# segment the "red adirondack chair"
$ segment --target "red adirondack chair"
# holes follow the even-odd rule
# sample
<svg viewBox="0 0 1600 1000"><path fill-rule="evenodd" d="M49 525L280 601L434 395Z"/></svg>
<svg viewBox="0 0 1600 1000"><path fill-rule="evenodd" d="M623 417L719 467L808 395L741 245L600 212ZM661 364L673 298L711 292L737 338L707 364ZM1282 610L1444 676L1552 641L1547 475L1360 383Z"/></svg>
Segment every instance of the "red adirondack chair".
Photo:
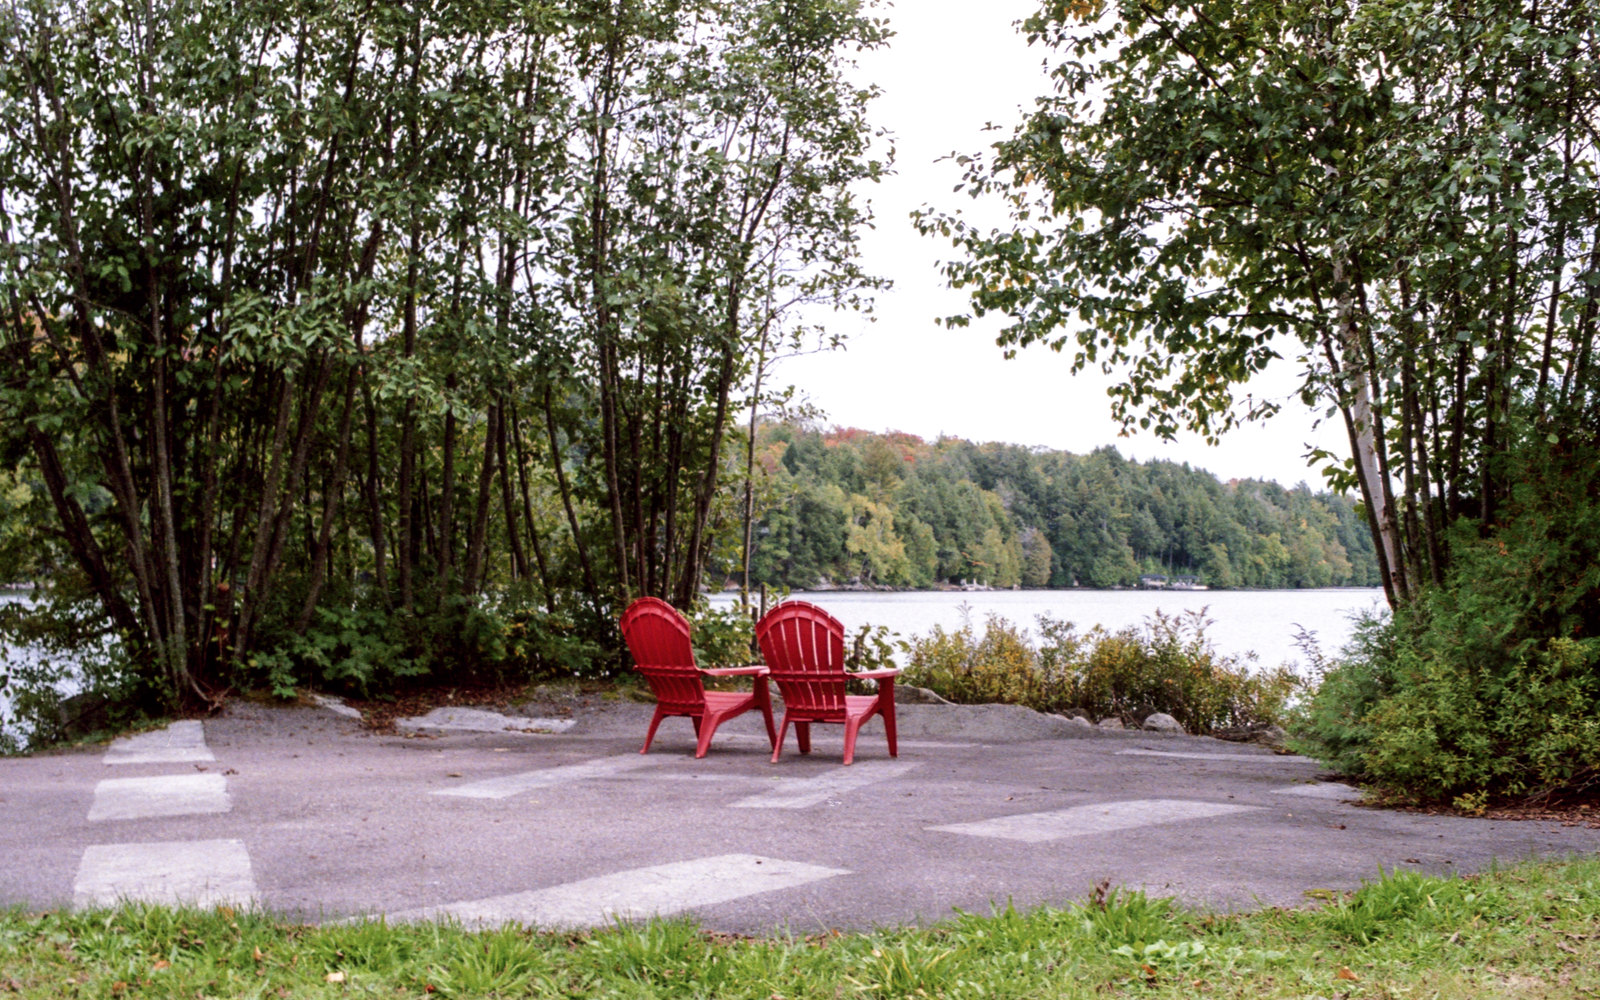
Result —
<svg viewBox="0 0 1600 1000"><path fill-rule="evenodd" d="M695 758L704 757L718 725L753 708L761 710L772 745L777 743L765 668L761 665L707 670L696 666L690 638L691 626L673 606L655 597L642 597L631 604L622 615L621 628L636 668L646 678L658 702L640 753L647 753L662 719L671 716L690 716L698 738ZM754 688L749 693L705 691L701 676L753 676Z"/></svg>
<svg viewBox="0 0 1600 1000"><path fill-rule="evenodd" d="M883 718L890 757L898 756L893 686L900 669L888 669L850 673L845 672L844 626L824 609L802 601L788 601L773 607L756 626L756 638L771 677L778 685L785 707L771 761L777 762L791 721L795 724L800 753L810 753L810 723L836 723L845 725L843 764L852 763L857 735L862 725L875 714ZM847 695L846 683L849 678L877 680L877 692L872 695Z"/></svg>

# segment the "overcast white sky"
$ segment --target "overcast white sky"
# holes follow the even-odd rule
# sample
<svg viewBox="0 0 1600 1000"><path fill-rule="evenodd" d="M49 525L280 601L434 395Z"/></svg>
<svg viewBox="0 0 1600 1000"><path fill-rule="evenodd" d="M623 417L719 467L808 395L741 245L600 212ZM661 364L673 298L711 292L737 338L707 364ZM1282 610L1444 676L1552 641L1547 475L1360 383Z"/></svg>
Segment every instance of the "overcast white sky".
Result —
<svg viewBox="0 0 1600 1000"><path fill-rule="evenodd" d="M827 422L877 431L901 430L931 439L943 434L979 441L1001 441L1085 453L1109 443L1131 458L1184 461L1224 478L1265 477L1291 486L1303 480L1320 489L1320 479L1303 459L1309 441L1342 455L1348 448L1340 426L1329 422L1314 431L1310 413L1290 398L1283 414L1269 422L1234 430L1215 448L1195 438L1166 445L1147 433L1120 439L1104 390L1110 380L1097 374L1072 377L1069 359L1038 346L1007 362L993 340L1000 324L995 316L954 331L935 325L934 319L963 311L964 296L945 288L936 263L953 252L947 241L919 237L909 223L909 212L928 204L972 214L981 210L965 196L952 193L960 168L935 161L951 151L980 151L1000 135L982 131L989 121L1010 127L1048 86L1043 49L1030 47L1012 25L1037 7L1039 0L904 0L886 11L897 34L888 50L862 56L860 75L885 91L874 107L873 121L896 134L896 175L870 190L878 225L863 243L867 269L894 280L895 288L879 297L875 324L840 313L829 324L848 338L846 349L782 361L775 375L782 383L792 383L827 414ZM1287 361L1251 385L1256 395L1286 399L1295 385L1295 365Z"/></svg>

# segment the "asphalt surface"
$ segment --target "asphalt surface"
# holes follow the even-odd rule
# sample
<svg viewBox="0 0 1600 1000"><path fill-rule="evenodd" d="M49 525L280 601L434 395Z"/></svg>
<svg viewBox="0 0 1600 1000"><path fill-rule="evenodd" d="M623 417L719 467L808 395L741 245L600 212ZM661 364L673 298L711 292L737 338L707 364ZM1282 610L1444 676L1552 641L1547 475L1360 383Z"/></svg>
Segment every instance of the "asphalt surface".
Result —
<svg viewBox="0 0 1600 1000"><path fill-rule="evenodd" d="M501 731L426 729L378 735L327 707L237 704L218 717L102 747L0 760L0 905L51 908L134 898L253 905L312 921L370 916L580 925L659 913L690 913L711 929L744 934L936 922L954 912L1081 901L1100 881L1222 909L1305 904L1311 891L1350 889L1392 867L1461 874L1534 856L1585 854L1600 850L1600 831L1545 822L1500 822L1373 809L1352 804L1353 792L1322 780L1315 761L1203 738L1089 730L1013 707L901 705L899 759L890 760L879 721L864 728L853 766L841 767L842 727L814 727L814 753L799 756L793 736L774 766L758 718L748 714L725 725L701 761L687 719L667 719L649 755L637 754L652 709L631 703L592 703L506 721Z"/></svg>

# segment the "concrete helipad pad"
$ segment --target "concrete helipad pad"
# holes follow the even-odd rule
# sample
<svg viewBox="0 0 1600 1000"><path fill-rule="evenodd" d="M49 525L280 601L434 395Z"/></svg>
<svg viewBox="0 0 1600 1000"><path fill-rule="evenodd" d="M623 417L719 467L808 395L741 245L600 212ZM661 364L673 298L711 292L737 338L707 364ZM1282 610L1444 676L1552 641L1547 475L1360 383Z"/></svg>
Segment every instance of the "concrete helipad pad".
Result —
<svg viewBox="0 0 1600 1000"><path fill-rule="evenodd" d="M375 915L572 925L627 915L687 913L711 931L810 933L938 921L954 911L1070 904L1103 882L1220 909L1301 905L1308 889L1350 890L1385 869L1408 868L1439 874L1477 872L1495 863L1600 852L1600 831L1550 822L1506 822L1355 806L1350 788L1311 780L1322 764L1197 737L1057 728L1006 707L901 705L899 758L890 758L882 727L869 723L852 766L841 766L843 727L813 726L814 753L800 756L791 746L774 765L763 719L751 712L722 724L708 756L697 760L692 725L664 726L647 756L638 753L653 706L598 697L567 697L537 714L575 718L572 728L536 739L503 726L527 720L478 709L496 728L378 732L321 708L235 701L218 715L117 744L113 751L67 749L0 761L0 905L40 908L134 900L254 903L286 918L316 921ZM105 760L137 758L145 769L108 778ZM220 762L203 772L184 758L198 751Z"/></svg>

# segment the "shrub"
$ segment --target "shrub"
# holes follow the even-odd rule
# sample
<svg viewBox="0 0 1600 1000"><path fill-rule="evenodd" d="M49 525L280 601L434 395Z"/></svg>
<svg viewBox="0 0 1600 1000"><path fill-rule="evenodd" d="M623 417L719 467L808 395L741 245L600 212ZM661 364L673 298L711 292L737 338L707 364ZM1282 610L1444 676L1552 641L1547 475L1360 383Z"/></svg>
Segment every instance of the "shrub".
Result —
<svg viewBox="0 0 1600 1000"><path fill-rule="evenodd" d="M1594 455L1548 450L1522 464L1520 484L1503 508L1503 521L1489 530L1463 523L1449 539L1453 562L1445 580L1397 611L1390 621L1365 627L1327 678L1297 727L1298 747L1371 782L1392 797L1479 809L1488 803L1531 796L1589 796L1600 783L1600 599L1600 475Z"/></svg>
<svg viewBox="0 0 1600 1000"><path fill-rule="evenodd" d="M1251 671L1248 661L1219 654L1204 633L1210 623L1201 612L1169 617L1157 612L1140 627L1109 632L1098 626L1081 633L1071 624L1042 615L1038 620L1040 643L1002 617L990 615L981 639L968 622L952 633L937 626L929 636L913 640L905 682L931 688L952 701L964 703L998 702L1020 704L1046 712L1081 711L1095 718L1116 717L1132 723L1158 711L1170 714L1192 733L1209 733L1220 729L1280 722L1301 682L1286 668Z"/></svg>
<svg viewBox="0 0 1600 1000"><path fill-rule="evenodd" d="M749 611L736 605L720 608L701 604L690 617L692 628L691 638L697 664L704 668L735 667L761 662L759 652L755 647L753 620Z"/></svg>
<svg viewBox="0 0 1600 1000"><path fill-rule="evenodd" d="M915 638L910 642L908 667L902 679L907 683L930 688L949 700L964 703L1004 702L1029 705L1044 710L1057 710L1060 699L1049 678L1037 668L1037 655L1025 634L999 615L990 615L981 639L976 635L969 620L952 633L937 625L926 638Z"/></svg>
<svg viewBox="0 0 1600 1000"><path fill-rule="evenodd" d="M246 680L267 685L276 694L287 698L298 686L309 685L361 696L388 695L406 686L432 682L483 684L513 682L559 676L599 676L615 667L578 617L534 607L516 593L474 598L451 595L436 603L419 601L416 610L390 609L364 602L346 606L323 603L302 635L285 629L265 651L251 656L245 668Z"/></svg>

